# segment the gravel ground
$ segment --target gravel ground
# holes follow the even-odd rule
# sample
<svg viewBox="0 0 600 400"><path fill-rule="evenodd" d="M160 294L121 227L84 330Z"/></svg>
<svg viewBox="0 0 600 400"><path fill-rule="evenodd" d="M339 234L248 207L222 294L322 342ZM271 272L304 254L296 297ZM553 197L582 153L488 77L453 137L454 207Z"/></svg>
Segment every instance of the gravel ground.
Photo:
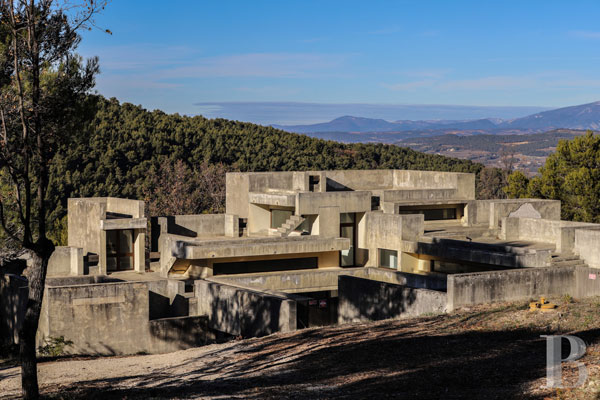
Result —
<svg viewBox="0 0 600 400"><path fill-rule="evenodd" d="M600 298L573 303L568 298L555 313L531 313L523 302L474 308L449 315L441 315L421 318L327 327L218 344L161 355L83 359L67 359L39 363L39 377L42 393L49 398L89 398L96 399L119 398L203 398L215 399L384 398L450 399L477 398L495 399L533 398L599 399L600 389ZM545 381L545 340L538 335L573 332L590 344L584 360L590 376L583 388L557 391L543 388ZM19 367L0 367L0 398L14 398L20 395ZM577 380L573 368L564 370L568 382Z"/></svg>

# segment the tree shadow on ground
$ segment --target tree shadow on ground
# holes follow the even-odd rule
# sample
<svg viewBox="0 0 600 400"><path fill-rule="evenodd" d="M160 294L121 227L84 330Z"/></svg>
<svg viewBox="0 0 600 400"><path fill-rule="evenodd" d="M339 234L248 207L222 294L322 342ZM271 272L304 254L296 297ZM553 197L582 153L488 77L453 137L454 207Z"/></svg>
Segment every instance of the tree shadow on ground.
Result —
<svg viewBox="0 0 600 400"><path fill-rule="evenodd" d="M160 369L146 375L126 376L113 379L84 381L61 392L59 396L88 398L211 397L259 399L270 398L381 398L448 399L481 398L489 399L544 398L544 394L535 394L530 391L531 383L546 376L546 342L540 335L549 333L536 330L484 331L458 332L454 334L434 335L426 331L428 325L419 325L425 332L412 328L410 322L396 321L369 325L348 325L337 327L331 331L309 330L286 336L275 336L244 342L232 347ZM598 329L576 334L588 342L598 343L600 335ZM185 365L194 366L181 373Z"/></svg>

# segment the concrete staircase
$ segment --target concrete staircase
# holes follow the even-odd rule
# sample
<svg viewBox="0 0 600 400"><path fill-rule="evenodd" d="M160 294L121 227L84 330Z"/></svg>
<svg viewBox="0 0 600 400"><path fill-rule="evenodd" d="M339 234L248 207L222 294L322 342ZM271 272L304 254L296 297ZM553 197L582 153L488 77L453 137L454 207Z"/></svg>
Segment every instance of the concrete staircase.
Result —
<svg viewBox="0 0 600 400"><path fill-rule="evenodd" d="M290 217L286 221L281 227L277 228L275 232L273 232L273 236L282 237L286 237L298 227L298 226L306 219L298 215L293 215Z"/></svg>
<svg viewBox="0 0 600 400"><path fill-rule="evenodd" d="M587 266L587 264L576 255L571 254L557 253L552 253L550 261L549 261L546 266L559 267L582 266Z"/></svg>

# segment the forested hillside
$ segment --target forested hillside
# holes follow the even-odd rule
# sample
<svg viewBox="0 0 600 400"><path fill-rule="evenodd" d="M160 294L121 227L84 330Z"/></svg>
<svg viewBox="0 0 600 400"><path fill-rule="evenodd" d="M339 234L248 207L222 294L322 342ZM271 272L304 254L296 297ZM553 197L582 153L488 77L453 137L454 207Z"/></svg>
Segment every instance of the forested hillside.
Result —
<svg viewBox="0 0 600 400"><path fill-rule="evenodd" d="M380 144L344 144L312 138L254 124L220 119L207 119L200 116L188 117L156 111L151 112L128 103L121 104L115 99L109 100L99 96L93 119L84 133L59 151L52 168L51 199L57 206L53 217L60 219L66 214L67 197L114 196L143 199L152 183L150 178L157 174L162 165L174 164L176 160L183 160L192 171L204 164L222 163L226 170L253 171L395 168L471 172L479 172L483 166L470 161L420 153L407 148Z"/></svg>

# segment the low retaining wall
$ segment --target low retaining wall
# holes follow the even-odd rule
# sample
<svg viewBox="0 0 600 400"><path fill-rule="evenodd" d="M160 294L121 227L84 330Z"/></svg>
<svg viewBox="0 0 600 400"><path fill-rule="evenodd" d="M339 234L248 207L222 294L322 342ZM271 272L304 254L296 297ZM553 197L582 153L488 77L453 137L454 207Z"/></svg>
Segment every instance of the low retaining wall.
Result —
<svg viewBox="0 0 600 400"><path fill-rule="evenodd" d="M575 273L578 267L544 267L542 268L530 268L449 275L447 291L448 299L448 312L458 307L472 305L505 301L524 300L546 295L578 294Z"/></svg>
<svg viewBox="0 0 600 400"><path fill-rule="evenodd" d="M600 247L600 230L579 229L575 231L574 244L573 251L584 261L591 267L596 269L600 269L600 251L598 251Z"/></svg>
<svg viewBox="0 0 600 400"><path fill-rule="evenodd" d="M207 318L182 316L187 314L187 299L183 299L180 293L184 291L184 282L170 281L129 282L121 281L114 282L110 277L96 276L92 277L50 278L45 292L37 335L37 346L43 345L46 340L62 336L74 343L64 349L66 353L75 354L125 355L140 353L154 354L179 350L205 344L215 338L215 333L208 326Z"/></svg>
<svg viewBox="0 0 600 400"><path fill-rule="evenodd" d="M339 275L338 288L339 303L338 310L338 323L344 323L379 320L393 318L412 317L428 313L441 313L445 311L447 300L446 293L439 291L412 288L402 285L382 282L350 276Z"/></svg>
<svg viewBox="0 0 600 400"><path fill-rule="evenodd" d="M195 291L197 302L197 314L202 315L207 315L210 328L235 336L252 337L262 336L277 332L286 332L296 330L296 302L285 295L267 293L252 289L204 280L196 280L195 285Z"/></svg>

